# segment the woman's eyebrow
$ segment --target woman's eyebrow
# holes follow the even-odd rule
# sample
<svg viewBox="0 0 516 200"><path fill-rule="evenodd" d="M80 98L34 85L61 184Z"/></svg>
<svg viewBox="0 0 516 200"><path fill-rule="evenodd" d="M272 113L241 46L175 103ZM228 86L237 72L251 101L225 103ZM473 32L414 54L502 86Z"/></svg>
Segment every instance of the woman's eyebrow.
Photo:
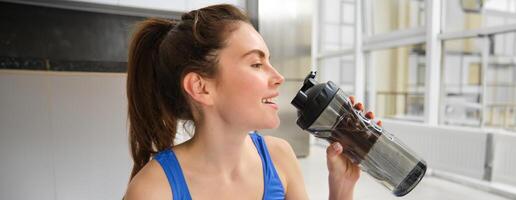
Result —
<svg viewBox="0 0 516 200"><path fill-rule="evenodd" d="M261 57L259 58L265 58L265 53L262 51L258 49L254 49L252 50L251 50L242 55L242 58L247 56L251 54L257 54Z"/></svg>

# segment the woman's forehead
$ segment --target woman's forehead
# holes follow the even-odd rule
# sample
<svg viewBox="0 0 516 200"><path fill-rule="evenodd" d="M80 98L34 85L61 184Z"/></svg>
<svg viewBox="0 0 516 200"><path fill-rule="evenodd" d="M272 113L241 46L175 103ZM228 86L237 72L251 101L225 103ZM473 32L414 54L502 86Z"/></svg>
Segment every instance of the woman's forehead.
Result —
<svg viewBox="0 0 516 200"><path fill-rule="evenodd" d="M251 51L255 51L256 52L261 51L268 56L268 49L263 39L259 33L250 25L246 23L239 23L238 28L232 32L228 38L227 43L226 50L230 51L233 55L239 57L244 55ZM239 54L235 55L234 54Z"/></svg>

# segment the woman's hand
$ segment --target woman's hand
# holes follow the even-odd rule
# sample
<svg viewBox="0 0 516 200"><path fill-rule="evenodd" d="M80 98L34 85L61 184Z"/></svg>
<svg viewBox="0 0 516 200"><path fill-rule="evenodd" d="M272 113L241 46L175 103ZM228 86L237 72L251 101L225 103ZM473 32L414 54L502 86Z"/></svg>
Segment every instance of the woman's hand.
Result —
<svg viewBox="0 0 516 200"><path fill-rule="evenodd" d="M343 148L340 143L334 141L327 149L327 164L329 172L329 190L330 200L351 200L353 197L353 193L354 187L360 175L360 170L357 164L353 164L345 155L341 155ZM363 111L365 107L360 102L355 104L355 100L354 96L350 96L349 99L354 106L354 108ZM365 116L370 119L374 119L374 113L368 111ZM379 121L376 123L381 126L383 122Z"/></svg>

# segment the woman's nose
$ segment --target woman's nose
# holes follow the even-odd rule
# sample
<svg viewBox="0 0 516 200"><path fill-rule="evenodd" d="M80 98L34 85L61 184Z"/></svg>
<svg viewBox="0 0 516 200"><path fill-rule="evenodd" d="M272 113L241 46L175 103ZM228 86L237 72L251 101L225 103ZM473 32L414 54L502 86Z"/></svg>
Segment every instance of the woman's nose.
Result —
<svg viewBox="0 0 516 200"><path fill-rule="evenodd" d="M272 85L277 86L281 85L284 82L285 78L273 67L271 67L272 71L272 76L271 81L272 79Z"/></svg>

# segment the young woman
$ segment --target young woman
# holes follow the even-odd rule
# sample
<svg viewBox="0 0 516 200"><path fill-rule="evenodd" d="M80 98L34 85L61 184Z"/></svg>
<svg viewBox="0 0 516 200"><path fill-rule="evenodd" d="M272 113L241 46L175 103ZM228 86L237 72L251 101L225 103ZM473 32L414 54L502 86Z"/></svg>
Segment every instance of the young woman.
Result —
<svg viewBox="0 0 516 200"><path fill-rule="evenodd" d="M185 13L179 22L162 19L149 19L141 23L135 33L130 48L127 87L130 128L130 142L134 164L125 199L129 200L214 199L308 199L299 165L292 149L286 141L274 137L258 135L255 130L275 128L279 126L278 105L273 102L279 94L277 89L284 81L284 77L277 72L269 62L269 51L262 37L252 26L244 13L231 5L216 5ZM343 147L336 143L327 148L327 163L329 171L330 199L352 199L354 186L359 176L359 169L343 156L339 156ZM179 119L193 122L195 131L191 139L179 145L173 144ZM368 118L374 118L369 111ZM361 104L355 104L361 110Z"/></svg>

